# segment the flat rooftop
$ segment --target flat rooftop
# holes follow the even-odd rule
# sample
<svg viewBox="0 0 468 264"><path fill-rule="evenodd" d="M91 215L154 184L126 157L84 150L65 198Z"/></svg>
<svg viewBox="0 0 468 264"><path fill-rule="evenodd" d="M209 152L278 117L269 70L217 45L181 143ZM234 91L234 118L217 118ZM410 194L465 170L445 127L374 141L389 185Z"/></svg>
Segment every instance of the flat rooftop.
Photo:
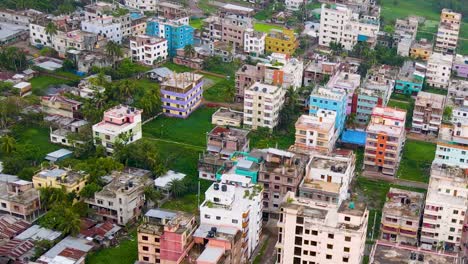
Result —
<svg viewBox="0 0 468 264"><path fill-rule="evenodd" d="M402 121L406 119L406 111L400 109L388 107L375 107L372 112L372 115L384 116L382 117L387 118L397 119Z"/></svg>
<svg viewBox="0 0 468 264"><path fill-rule="evenodd" d="M185 72L181 73L175 73L172 75L170 75L168 79L162 83L161 84L162 87L167 86L175 88L184 89L191 85L195 85L196 84L203 79L203 75L198 74L191 72Z"/></svg>
<svg viewBox="0 0 468 264"><path fill-rule="evenodd" d="M425 107L429 105L430 107L439 109L443 109L445 104L445 100L446 96L442 95L420 91L417 96L415 103L416 106L421 106Z"/></svg>
<svg viewBox="0 0 468 264"><path fill-rule="evenodd" d="M387 194L387 200L384 205L383 213L401 217L410 218L415 218L419 219L422 212L422 208L424 200L424 194L416 192L409 191L396 188L390 188Z"/></svg>
<svg viewBox="0 0 468 264"><path fill-rule="evenodd" d="M428 251L418 250L417 248L413 248L393 245L394 244L377 241L370 257L370 263L375 264L410 264L415 263L434 264L453 263L457 263L457 257L446 254L444 254ZM424 261L419 262L418 259L422 259Z"/></svg>
<svg viewBox="0 0 468 264"><path fill-rule="evenodd" d="M320 155L320 156L313 156L310 162L310 168L324 169L329 170L335 172L343 172L343 173L347 170L348 166L348 161L343 160L343 157L337 158L336 157Z"/></svg>

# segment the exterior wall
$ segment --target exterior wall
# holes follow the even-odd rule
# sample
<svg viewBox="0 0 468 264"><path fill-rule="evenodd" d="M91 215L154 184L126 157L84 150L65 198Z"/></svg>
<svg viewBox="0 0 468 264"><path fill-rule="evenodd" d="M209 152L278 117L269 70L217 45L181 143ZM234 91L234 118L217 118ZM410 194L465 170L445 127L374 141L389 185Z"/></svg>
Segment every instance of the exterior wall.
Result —
<svg viewBox="0 0 468 264"><path fill-rule="evenodd" d="M170 57L174 57L177 53L177 49L182 49L188 45L194 45L194 28L188 25L183 24L179 24L168 22L153 20L153 21L147 21L146 34L150 36L157 36L163 38L167 40L168 49L168 53Z"/></svg>
<svg viewBox="0 0 468 264"><path fill-rule="evenodd" d="M193 88L189 90L185 93L178 93L166 90L165 91L163 86L161 89L161 99L163 104L162 106L164 114L170 116L175 117L186 118L195 110L199 107L201 103L203 90L203 86L204 82L201 79Z"/></svg>
<svg viewBox="0 0 468 264"><path fill-rule="evenodd" d="M262 92L263 85L255 82L250 89L245 90L244 101L244 126L249 127L255 130L259 127L266 127L272 129L278 124L279 118L279 113L284 103L285 98L284 97L285 92L284 88L271 86L266 89L274 91ZM252 87L260 85L258 91L254 91Z"/></svg>
<svg viewBox="0 0 468 264"><path fill-rule="evenodd" d="M294 34L294 31L285 29L284 30L283 28L282 33L277 32L278 36L278 37L271 35L271 33L266 36L265 41L265 50L267 51L285 54L290 55L294 54L295 51L298 46L298 42Z"/></svg>
<svg viewBox="0 0 468 264"><path fill-rule="evenodd" d="M53 39L50 35L46 33L45 28L45 27L38 24L31 23L30 25L29 23L30 40L30 44L33 46L37 46L41 47L43 46L52 47L53 45Z"/></svg>
<svg viewBox="0 0 468 264"><path fill-rule="evenodd" d="M436 38L434 49L437 52L447 53L450 54L454 54L457 47L458 37L460 28L461 20L461 14L453 12L447 9L443 9L441 13L439 26Z"/></svg>
<svg viewBox="0 0 468 264"><path fill-rule="evenodd" d="M318 112L318 108L319 109L331 110L336 112L336 118L335 127L337 130L337 134L340 135L344 128L345 124L346 117L347 97L345 94L340 93L336 93L334 98L329 97L320 95L313 92L310 97L310 105L309 114L314 115Z"/></svg>
<svg viewBox="0 0 468 264"><path fill-rule="evenodd" d="M82 21L81 24L81 29L84 31L94 33L107 39L113 41L117 43L121 43L123 35L122 32L122 26L120 23L116 23L112 22L112 17L107 17L106 21L102 20Z"/></svg>
<svg viewBox="0 0 468 264"><path fill-rule="evenodd" d="M161 248L161 236L158 234L153 234L145 232L139 232L137 237L138 241L138 260L143 262L152 263L156 263L156 259L160 259L161 257L160 246ZM149 250L144 250L147 248Z"/></svg>
<svg viewBox="0 0 468 264"><path fill-rule="evenodd" d="M263 55L265 51L265 42L266 34L260 34L260 36L254 34L252 28L250 31L246 31L244 34L244 52L251 54L256 56Z"/></svg>
<svg viewBox="0 0 468 264"><path fill-rule="evenodd" d="M130 40L130 47L132 55L132 60L134 61L141 62L147 65L153 65L156 63L166 60L168 53L167 40L157 39L149 37L141 36L134 39Z"/></svg>
<svg viewBox="0 0 468 264"><path fill-rule="evenodd" d="M452 61L453 57L451 55L447 55L439 53L433 53L428 61L426 77L426 81L428 85L438 88L447 89L449 85L451 72L452 68Z"/></svg>
<svg viewBox="0 0 468 264"><path fill-rule="evenodd" d="M130 6L130 7L144 11L154 12L157 11L157 5L158 1L154 0L125 0L125 5Z"/></svg>
<svg viewBox="0 0 468 264"><path fill-rule="evenodd" d="M395 85L395 92L406 94L411 94L409 95L416 94L422 90L422 82L420 83L416 83L408 81L400 80L396 80Z"/></svg>
<svg viewBox="0 0 468 264"><path fill-rule="evenodd" d="M285 3L286 8L287 10L296 11L300 9L301 5L302 5L306 2L303 0L286 0Z"/></svg>
<svg viewBox="0 0 468 264"><path fill-rule="evenodd" d="M435 157L433 163L441 164L445 164L451 166L458 166L462 168L468 168L468 148L463 146L459 146L455 144L450 144L446 143L438 142L436 150Z"/></svg>

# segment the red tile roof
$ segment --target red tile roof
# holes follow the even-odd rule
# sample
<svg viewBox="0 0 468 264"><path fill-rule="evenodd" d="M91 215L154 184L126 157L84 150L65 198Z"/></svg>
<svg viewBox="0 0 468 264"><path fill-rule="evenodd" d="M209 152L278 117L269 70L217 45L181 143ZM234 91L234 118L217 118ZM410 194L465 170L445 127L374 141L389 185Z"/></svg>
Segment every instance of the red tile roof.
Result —
<svg viewBox="0 0 468 264"><path fill-rule="evenodd" d="M31 226L29 223L19 218L14 217L9 215L1 215L0 218L0 239L10 239L16 236Z"/></svg>
<svg viewBox="0 0 468 264"><path fill-rule="evenodd" d="M5 245L1 246L0 247L0 256L4 256L8 257L12 259L17 259L32 249L34 246L33 242L29 240L20 240L15 239L8 241Z"/></svg>

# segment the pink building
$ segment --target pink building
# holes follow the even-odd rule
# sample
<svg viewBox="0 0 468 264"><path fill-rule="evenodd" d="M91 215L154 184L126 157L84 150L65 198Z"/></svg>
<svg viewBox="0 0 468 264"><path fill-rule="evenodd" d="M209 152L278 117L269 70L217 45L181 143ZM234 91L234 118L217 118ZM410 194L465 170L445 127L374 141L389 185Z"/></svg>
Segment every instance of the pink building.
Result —
<svg viewBox="0 0 468 264"><path fill-rule="evenodd" d="M354 91L360 86L360 82L361 76L357 74L350 73L340 70L334 74L330 79L326 86L326 87L331 89L334 88L339 89L347 93L347 100L346 115L350 114L352 109L352 103Z"/></svg>

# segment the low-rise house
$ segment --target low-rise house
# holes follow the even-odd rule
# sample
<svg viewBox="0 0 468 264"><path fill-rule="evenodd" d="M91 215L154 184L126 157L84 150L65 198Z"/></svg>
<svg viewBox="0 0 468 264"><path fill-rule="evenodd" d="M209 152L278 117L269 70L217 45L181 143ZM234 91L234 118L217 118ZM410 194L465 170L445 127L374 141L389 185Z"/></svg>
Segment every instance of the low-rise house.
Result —
<svg viewBox="0 0 468 264"><path fill-rule="evenodd" d="M18 25L4 22L0 22L0 45L4 46L5 45L11 45L19 41L23 40L27 40L27 39L29 35L28 29L29 31L29 27L25 25Z"/></svg>
<svg viewBox="0 0 468 264"><path fill-rule="evenodd" d="M85 143L76 137L79 133L83 133L88 128L89 128L87 120L77 120L63 127L61 127L55 130L51 129L50 136L50 141L53 143L60 144L66 146L74 147L79 144L83 144Z"/></svg>
<svg viewBox="0 0 468 264"><path fill-rule="evenodd" d="M48 187L57 188L62 188L68 193L74 192L78 194L84 187L89 176L89 175L81 171L74 171L70 169L61 169L58 167L53 167L49 169L43 169L33 176L32 181L34 185L34 188L39 189Z"/></svg>
<svg viewBox="0 0 468 264"><path fill-rule="evenodd" d="M295 132L295 142L294 147L299 150L310 151L315 151L329 153L334 149L338 135L335 128L336 112L329 110L320 109L315 115L301 115L295 123L296 134Z"/></svg>
<svg viewBox="0 0 468 264"><path fill-rule="evenodd" d="M51 96L41 96L41 102L42 110L45 114L50 115L56 115L69 118L80 118L81 116L80 110L81 110L82 103L73 99L69 99L63 96L59 95L53 95Z"/></svg>
<svg viewBox="0 0 468 264"><path fill-rule="evenodd" d="M183 180L186 176L186 174L181 173L170 170L168 170L165 174L160 176L154 180L154 185L155 189L159 191L167 198L172 194L171 189L171 187L172 181L177 180Z"/></svg>
<svg viewBox="0 0 468 264"><path fill-rule="evenodd" d="M16 239L21 240L27 240L40 241L42 240L53 241L59 238L62 234L62 232L49 229L40 226L36 224L36 225L31 226L25 230L15 237Z"/></svg>
<svg viewBox="0 0 468 264"><path fill-rule="evenodd" d="M322 82L327 76L331 76L335 74L338 69L340 64L338 62L334 62L328 61L326 57L316 56L316 58L308 63L304 68L303 81L303 85L306 86L311 85Z"/></svg>
<svg viewBox="0 0 468 264"><path fill-rule="evenodd" d="M34 256L34 243L29 240L23 240L13 239L8 241L0 246L0 259L4 263L28 263L28 260ZM4 258L5 260L1 259Z"/></svg>
<svg viewBox="0 0 468 264"><path fill-rule="evenodd" d="M130 168L120 172L116 171L112 173L112 181L108 184L100 191L95 193L93 198L84 200L92 211L93 209L93 214L98 220L105 221L109 220L120 225L125 225L136 221L142 213L143 206L145 202L144 190L146 186L150 186L154 183L147 177L151 174L149 171L138 169L130 169Z"/></svg>
<svg viewBox="0 0 468 264"><path fill-rule="evenodd" d="M433 53L429 58L427 63L426 82L430 86L443 89L447 89L449 85L453 59L453 55L446 54L440 53Z"/></svg>
<svg viewBox="0 0 468 264"><path fill-rule="evenodd" d="M112 246L118 243L116 236L122 228L111 221L107 221L98 223L89 219L83 219L82 222L82 227L78 236L87 240L91 240L101 246L105 247Z"/></svg>
<svg viewBox="0 0 468 264"><path fill-rule="evenodd" d="M88 252L90 252L94 247L94 243L85 239L81 238L77 238L70 236L68 236L62 240L50 249L40 257L37 261L40 263L60 263L81 264L85 263L85 259Z"/></svg>
<svg viewBox="0 0 468 264"><path fill-rule="evenodd" d="M148 77L159 82L162 82L167 79L171 77L170 76L174 74L174 72L169 69L165 67L158 67L160 68L155 68L145 73L149 76Z"/></svg>
<svg viewBox="0 0 468 264"><path fill-rule="evenodd" d="M50 164L61 161L70 157L72 157L73 153L73 152L67 149L59 149L59 150L48 153L44 159L52 163Z"/></svg>
<svg viewBox="0 0 468 264"><path fill-rule="evenodd" d="M21 180L16 180L12 181L0 181L0 211L23 219L29 222L35 221L41 214L41 207L39 191L34 188L32 182Z"/></svg>
<svg viewBox="0 0 468 264"><path fill-rule="evenodd" d="M214 125L221 126L237 127L241 127L242 126L243 116L243 112L238 111L230 109L231 108L220 107L212 116L212 122L210 122Z"/></svg>
<svg viewBox="0 0 468 264"><path fill-rule="evenodd" d="M19 95L22 96L22 97L30 94L32 90L32 86L31 83L27 82L20 82L18 83L13 85L13 89L17 90Z"/></svg>
<svg viewBox="0 0 468 264"><path fill-rule="evenodd" d="M147 65L154 65L161 62L165 61L168 55L167 46L167 40L165 39L144 35L139 35L130 39L130 47L132 59L133 61L140 62Z"/></svg>
<svg viewBox="0 0 468 264"><path fill-rule="evenodd" d="M387 194L387 198L383 208L381 222L381 239L398 244L405 245L417 246L419 241L418 242L419 229L423 210L424 194L395 188L390 188Z"/></svg>
<svg viewBox="0 0 468 264"><path fill-rule="evenodd" d="M468 56L464 56L459 54L457 54L454 59L453 66L452 70L455 76L463 78L468 78Z"/></svg>
<svg viewBox="0 0 468 264"><path fill-rule="evenodd" d="M279 113L284 103L285 97L285 90L280 86L264 84L265 83L254 82L249 88L244 91L244 126L255 130L260 127L265 127L271 129L271 130L275 128L279 121Z"/></svg>
<svg viewBox="0 0 468 264"><path fill-rule="evenodd" d="M203 86L204 82L203 75L189 72L185 72L183 73L177 73L173 75L168 79L162 83L160 88L162 104L162 110L165 115L173 117L186 118L190 116L190 114L200 106L202 100Z"/></svg>
<svg viewBox="0 0 468 264"><path fill-rule="evenodd" d="M395 85L395 93L400 93L414 95L421 91L426 74L426 66L421 63L410 61L406 61L401 68L396 80Z"/></svg>
<svg viewBox="0 0 468 264"><path fill-rule="evenodd" d="M102 121L92 126L93 135L96 145L101 145L105 147L106 151L112 153L114 150L114 143L119 142L125 144L132 143L142 138L142 124L141 115L143 111L130 106L118 105L104 112L103 122Z"/></svg>
<svg viewBox="0 0 468 264"><path fill-rule="evenodd" d="M0 238L1 240L5 239L7 240L11 239L15 237L30 227L30 223L29 223L24 220L14 216L10 215L0 215Z"/></svg>
<svg viewBox="0 0 468 264"><path fill-rule="evenodd" d="M417 60L420 59L426 61L428 60L432 53L432 48L433 44L426 39L420 39L419 41L415 41L412 45L410 51L410 57Z"/></svg>
<svg viewBox="0 0 468 264"><path fill-rule="evenodd" d="M97 94L103 93L105 91L105 87L103 85L99 85L99 82L101 82L99 75L95 74L82 79L78 85L77 90L74 94L86 99L90 99L94 98ZM107 75L104 75L102 81L105 82L110 83L112 80L111 76Z"/></svg>
<svg viewBox="0 0 468 264"><path fill-rule="evenodd" d="M446 96L421 91L417 95L414 108L412 122L412 131L417 133L433 135L437 135L441 124L444 112Z"/></svg>
<svg viewBox="0 0 468 264"><path fill-rule="evenodd" d="M151 209L145 214L143 223L138 228L138 261L145 263L181 263L194 245L193 234L197 227L196 217L192 214L184 212L156 209Z"/></svg>

